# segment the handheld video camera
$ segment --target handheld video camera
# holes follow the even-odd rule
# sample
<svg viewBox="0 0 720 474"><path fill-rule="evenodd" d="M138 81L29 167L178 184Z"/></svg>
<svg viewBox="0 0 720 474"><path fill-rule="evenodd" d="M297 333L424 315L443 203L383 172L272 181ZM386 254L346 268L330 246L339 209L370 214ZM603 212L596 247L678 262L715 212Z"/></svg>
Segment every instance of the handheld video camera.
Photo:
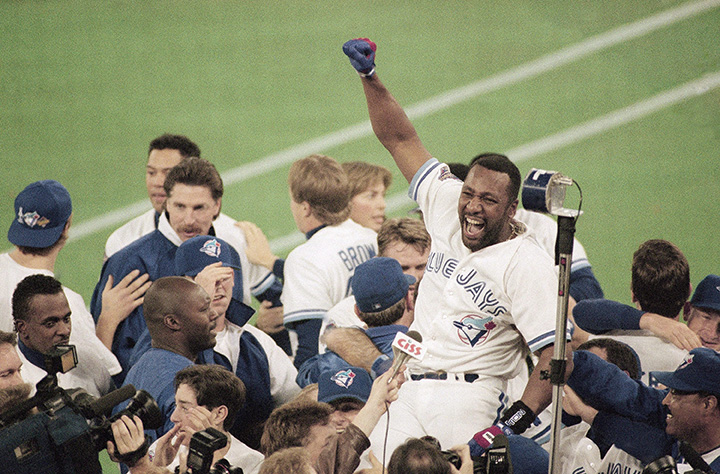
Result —
<svg viewBox="0 0 720 474"><path fill-rule="evenodd" d="M107 441L114 441L110 425L123 415L138 416L146 429L157 429L161 423L161 413L153 398L145 391L138 391L130 384L97 399L81 389L63 389L58 386L57 373L64 373L77 366L76 348L70 344L57 347L46 359L47 376L37 383L35 395L0 413L0 464L6 472L22 473L101 473L102 469L97 454L106 447ZM131 398L127 408L110 417L113 407Z"/></svg>
<svg viewBox="0 0 720 474"><path fill-rule="evenodd" d="M486 451L482 457L477 458L473 458L473 474L513 474L508 444L507 437L503 435L495 436L492 446ZM442 450L439 441L435 438L431 436L424 436L420 439L427 441L438 448L445 459L457 469L460 470L462 463L460 456L454 451Z"/></svg>

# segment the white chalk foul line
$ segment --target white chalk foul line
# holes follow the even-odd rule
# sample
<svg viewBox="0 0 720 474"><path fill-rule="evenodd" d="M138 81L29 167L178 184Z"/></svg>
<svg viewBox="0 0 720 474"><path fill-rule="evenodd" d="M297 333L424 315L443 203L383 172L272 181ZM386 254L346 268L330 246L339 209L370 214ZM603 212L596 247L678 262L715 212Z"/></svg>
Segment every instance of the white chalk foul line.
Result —
<svg viewBox="0 0 720 474"><path fill-rule="evenodd" d="M616 28L509 70L433 97L406 108L406 112L411 119L423 117L487 93L542 74L602 50L639 37L720 6L720 0L705 0L690 3L659 13L633 23ZM277 169L309 154L318 152L348 143L369 136L372 132L369 122L365 121L319 137L298 145L230 170L222 174L224 184L228 186ZM77 240L128 220L150 208L149 202L144 200L74 225L69 240Z"/></svg>
<svg viewBox="0 0 720 474"><path fill-rule="evenodd" d="M508 156L516 163L565 147L583 140L637 120L691 98L699 96L720 87L720 71L706 75L699 79L684 84L676 88L663 92L652 97L549 136L539 139L504 152ZM305 240L301 233L294 233L271 241L271 246L276 253L282 253L293 248ZM399 192L387 198L387 212L392 213L414 205L413 201L408 197L406 192Z"/></svg>

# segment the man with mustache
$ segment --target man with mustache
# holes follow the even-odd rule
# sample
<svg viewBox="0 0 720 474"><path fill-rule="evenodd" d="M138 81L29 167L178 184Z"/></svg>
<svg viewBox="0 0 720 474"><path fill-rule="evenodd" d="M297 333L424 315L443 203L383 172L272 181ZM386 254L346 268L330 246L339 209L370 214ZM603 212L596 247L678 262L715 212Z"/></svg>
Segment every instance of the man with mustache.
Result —
<svg viewBox="0 0 720 474"><path fill-rule="evenodd" d="M200 235L217 235L233 246L239 255L238 265L242 270L242 280L236 282L232 293L238 302L250 303L251 295L262 301L269 300L275 306L280 306L281 284L270 271L260 266L250 264L245 257L245 237L240 229L218 218L224 189L222 179L213 164L203 158L189 157L170 170L164 182L164 188L166 193L165 212L160 215L157 229L135 241L112 256L105 263L91 302L91 312L96 319L102 311L101 295L110 276L117 282L135 269L148 274L151 281L166 276L175 275L174 257L178 246L188 239ZM117 328L106 332L111 335L113 352L123 368L123 372L115 379L119 384L131 366L131 361L136 359L150 346L143 316L143 309L140 305L126 319L113 321ZM249 318L253 312L247 311L244 317Z"/></svg>
<svg viewBox="0 0 720 474"><path fill-rule="evenodd" d="M51 276L36 274L24 278L17 286L12 297L12 312L18 336L18 351L23 369L21 373L25 382L34 385L47 375L45 360L45 356L53 352L57 345L69 345L72 328L72 313L61 283ZM110 374L100 358L95 354L93 347L87 344L76 344L78 361L77 366L66 373L58 373L58 385L62 388L80 388L97 397L104 395L114 388Z"/></svg>

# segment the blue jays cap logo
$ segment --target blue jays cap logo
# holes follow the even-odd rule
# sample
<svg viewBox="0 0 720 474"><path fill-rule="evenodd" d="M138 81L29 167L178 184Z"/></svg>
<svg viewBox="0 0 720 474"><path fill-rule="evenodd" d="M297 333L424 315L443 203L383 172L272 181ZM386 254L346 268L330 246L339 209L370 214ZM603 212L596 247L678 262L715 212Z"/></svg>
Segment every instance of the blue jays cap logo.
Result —
<svg viewBox="0 0 720 474"><path fill-rule="evenodd" d="M205 242L199 251L211 257L219 258L221 251L221 245L216 239L212 239Z"/></svg>
<svg viewBox="0 0 720 474"><path fill-rule="evenodd" d="M479 343L483 342L487 337L490 331L494 329L497 325L492 321L492 317L483 318L478 315L471 314L465 316L459 321L453 321L453 325L458 329L458 336L461 341L462 342L473 347Z"/></svg>
<svg viewBox="0 0 720 474"><path fill-rule="evenodd" d="M331 380L335 382L339 386L346 388L349 388L351 384L352 386L353 380L357 375L351 369L347 369L336 373L336 374L331 377Z"/></svg>
<svg viewBox="0 0 720 474"><path fill-rule="evenodd" d="M688 354L680 365L677 370L683 369L687 367L693 362L694 354Z"/></svg>
<svg viewBox="0 0 720 474"><path fill-rule="evenodd" d="M36 211L32 211L23 213L22 207L20 207L18 213L18 222L26 225L31 228L37 226L45 228L44 227L51 221L46 218L39 215Z"/></svg>

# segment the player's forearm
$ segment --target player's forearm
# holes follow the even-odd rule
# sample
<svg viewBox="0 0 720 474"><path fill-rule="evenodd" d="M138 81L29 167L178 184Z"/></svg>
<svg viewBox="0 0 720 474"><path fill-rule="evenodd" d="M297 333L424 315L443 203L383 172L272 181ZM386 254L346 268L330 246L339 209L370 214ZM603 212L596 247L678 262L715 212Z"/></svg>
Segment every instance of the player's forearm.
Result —
<svg viewBox="0 0 720 474"><path fill-rule="evenodd" d="M378 139L390 153L405 178L410 182L417 171L431 156L424 148L418 136L414 127L398 102L382 83L376 74L370 77L363 78L362 81L367 103L370 120L374 131Z"/></svg>
<svg viewBox="0 0 720 474"><path fill-rule="evenodd" d="M549 346L542 349L538 363L530 376L522 396L521 401L531 409L536 416L546 408L552 402L552 385L548 379L541 379L540 374L550 370L550 363L553 353L553 346Z"/></svg>
<svg viewBox="0 0 720 474"><path fill-rule="evenodd" d="M371 373L373 362L382 354L365 333L364 331L354 328L329 328L324 334L324 339L328 349L336 353L351 365L362 368Z"/></svg>
<svg viewBox="0 0 720 474"><path fill-rule="evenodd" d="M112 344L119 322L113 318L100 313L96 326L96 335L100 340L108 349L112 350Z"/></svg>

